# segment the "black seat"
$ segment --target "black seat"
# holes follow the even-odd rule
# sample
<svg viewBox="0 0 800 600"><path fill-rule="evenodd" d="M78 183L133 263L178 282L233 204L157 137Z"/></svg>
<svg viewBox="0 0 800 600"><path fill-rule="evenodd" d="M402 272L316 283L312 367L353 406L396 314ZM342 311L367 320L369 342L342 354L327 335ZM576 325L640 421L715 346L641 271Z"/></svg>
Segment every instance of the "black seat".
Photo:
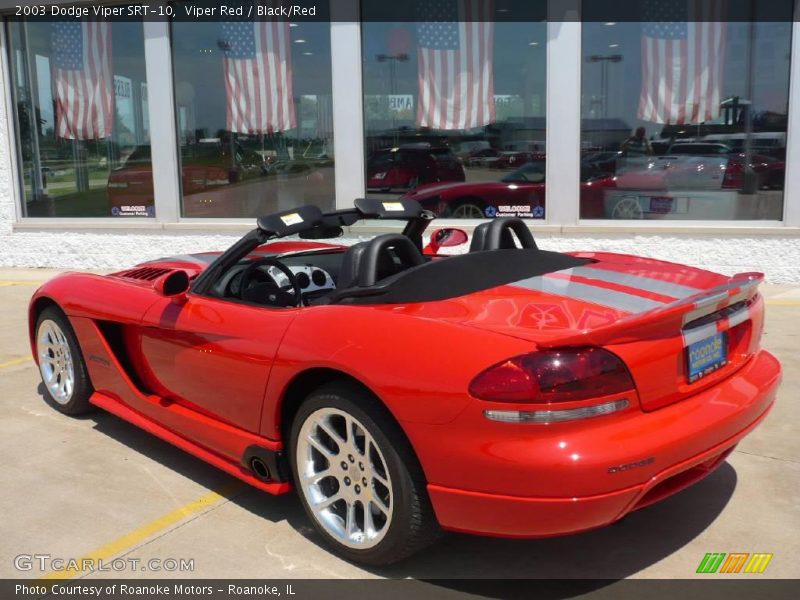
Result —
<svg viewBox="0 0 800 600"><path fill-rule="evenodd" d="M407 269L424 263L424 259L419 250L408 237L398 234L385 234L368 241L359 243L352 246L345 252L337 286L338 290L352 287L368 287L383 279Z"/></svg>
<svg viewBox="0 0 800 600"><path fill-rule="evenodd" d="M470 252L517 248L514 239L515 234L522 248L538 249L531 232L523 220L517 217L502 217L482 224L475 228L470 246Z"/></svg>

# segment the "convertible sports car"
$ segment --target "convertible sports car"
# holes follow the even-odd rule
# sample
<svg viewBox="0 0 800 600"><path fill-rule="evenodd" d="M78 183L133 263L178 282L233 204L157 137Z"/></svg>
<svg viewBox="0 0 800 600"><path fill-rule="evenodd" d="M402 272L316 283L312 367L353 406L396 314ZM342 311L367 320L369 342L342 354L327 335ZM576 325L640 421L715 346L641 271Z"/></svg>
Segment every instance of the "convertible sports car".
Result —
<svg viewBox="0 0 800 600"><path fill-rule="evenodd" d="M326 213L311 205L258 218L257 227L225 252L177 256L148 262L108 275L66 273L38 289L30 303L30 338L49 402L66 415L101 407L268 493L283 494L294 488L321 537L346 558L370 564L388 564L408 556L434 540L442 529L510 537L536 537L566 534L606 525L672 494L707 476L769 412L780 377L780 363L759 345L765 316L757 272L728 277L686 266L627 255L593 252L559 253L540 250L523 220L495 219L476 227L468 253L440 256L437 249L467 241L463 230L439 229L422 250L423 232L433 216L414 201L359 200L353 208ZM343 227L365 218L405 219L403 234L386 234L349 247L313 241L341 236ZM273 241L298 233L300 241Z"/></svg>

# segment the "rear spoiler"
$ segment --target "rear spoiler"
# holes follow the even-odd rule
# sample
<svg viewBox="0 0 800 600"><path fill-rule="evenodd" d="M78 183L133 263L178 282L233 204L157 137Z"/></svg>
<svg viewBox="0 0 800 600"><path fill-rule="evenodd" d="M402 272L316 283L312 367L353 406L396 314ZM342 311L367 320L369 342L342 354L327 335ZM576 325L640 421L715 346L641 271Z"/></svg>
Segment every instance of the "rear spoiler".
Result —
<svg viewBox="0 0 800 600"><path fill-rule="evenodd" d="M549 348L569 346L599 345L615 342L619 343L634 339L640 339L642 329L651 328L655 331L669 324L678 324L682 326L701 318L743 301L750 301L756 296L758 285L764 281L764 273L754 272L746 272L734 275L724 284L675 301L666 305L628 316L601 327L585 330L577 334L537 344L541 348ZM636 327L636 333L631 333L631 327Z"/></svg>

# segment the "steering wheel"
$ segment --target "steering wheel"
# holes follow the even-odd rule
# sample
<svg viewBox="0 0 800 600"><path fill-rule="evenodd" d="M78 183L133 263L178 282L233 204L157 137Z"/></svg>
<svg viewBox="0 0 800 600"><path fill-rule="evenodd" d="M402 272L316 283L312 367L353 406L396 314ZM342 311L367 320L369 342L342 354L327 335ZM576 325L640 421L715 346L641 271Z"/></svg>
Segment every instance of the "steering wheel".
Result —
<svg viewBox="0 0 800 600"><path fill-rule="evenodd" d="M284 306L293 306L298 307L302 305L302 292L298 281L294 273L285 265L277 259L269 257L265 257L252 261L242 274L240 282L240 299L246 299L245 296L256 273L260 268L265 266L274 267L283 273L287 277L289 284L281 286L269 275L273 279L273 283L276 289L274 293L278 304ZM293 295L287 291L293 290Z"/></svg>

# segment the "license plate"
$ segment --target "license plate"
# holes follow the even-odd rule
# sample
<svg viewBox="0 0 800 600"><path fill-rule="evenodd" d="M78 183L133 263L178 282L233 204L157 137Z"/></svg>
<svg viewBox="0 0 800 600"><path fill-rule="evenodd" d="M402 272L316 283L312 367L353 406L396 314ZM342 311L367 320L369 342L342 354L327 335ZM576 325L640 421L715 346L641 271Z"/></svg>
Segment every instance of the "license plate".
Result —
<svg viewBox="0 0 800 600"><path fill-rule="evenodd" d="M658 214L667 214L671 212L673 208L673 199L670 197L650 197L650 212Z"/></svg>
<svg viewBox="0 0 800 600"><path fill-rule="evenodd" d="M727 336L725 332L721 332L702 340L689 345L686 349L688 368L688 381L691 383L709 374L727 364Z"/></svg>

